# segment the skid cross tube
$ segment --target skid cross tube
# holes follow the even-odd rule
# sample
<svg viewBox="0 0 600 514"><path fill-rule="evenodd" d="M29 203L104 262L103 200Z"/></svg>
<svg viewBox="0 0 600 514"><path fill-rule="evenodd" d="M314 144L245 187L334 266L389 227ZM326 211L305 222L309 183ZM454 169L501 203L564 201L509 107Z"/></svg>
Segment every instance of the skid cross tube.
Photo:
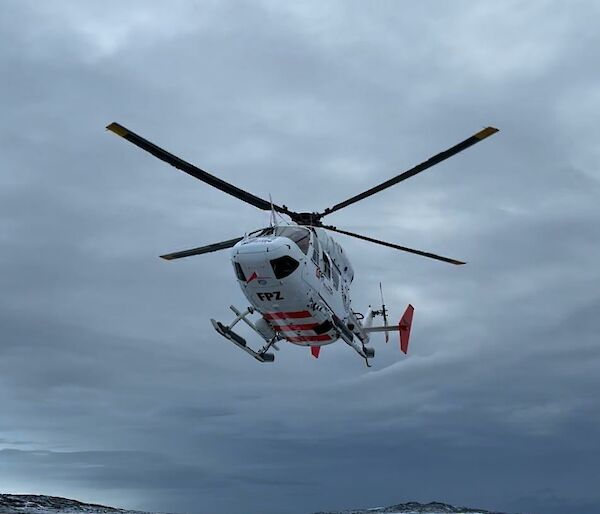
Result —
<svg viewBox="0 0 600 514"><path fill-rule="evenodd" d="M251 328L262 337L264 337L253 323L246 318L247 314L251 314L256 310L252 307L249 307L244 313L240 313L238 309L234 305L230 305L230 309L237 315L236 319L232 325L230 325L230 328L236 323L242 320ZM276 334L274 337L269 340L264 339L268 342L261 349L258 353L264 353L272 347L279 352L279 347L275 344L278 338Z"/></svg>
<svg viewBox="0 0 600 514"><path fill-rule="evenodd" d="M240 311L234 306L230 304L230 309L236 314L236 318L234 320L229 326L230 329L241 320L243 321L251 328L255 331L258 332L258 331L254 324L245 317L254 312L254 307L248 307L244 313L240 313Z"/></svg>

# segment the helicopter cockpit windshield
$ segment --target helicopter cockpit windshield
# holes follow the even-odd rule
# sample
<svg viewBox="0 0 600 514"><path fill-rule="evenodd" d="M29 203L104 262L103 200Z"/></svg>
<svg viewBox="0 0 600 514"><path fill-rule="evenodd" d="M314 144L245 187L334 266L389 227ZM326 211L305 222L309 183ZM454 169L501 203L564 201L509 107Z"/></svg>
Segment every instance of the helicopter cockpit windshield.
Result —
<svg viewBox="0 0 600 514"><path fill-rule="evenodd" d="M253 238L273 236L285 237L295 242L305 255L307 254L310 242L310 231L304 227L296 226L276 226L274 227L269 227L252 232L248 236L249 238Z"/></svg>

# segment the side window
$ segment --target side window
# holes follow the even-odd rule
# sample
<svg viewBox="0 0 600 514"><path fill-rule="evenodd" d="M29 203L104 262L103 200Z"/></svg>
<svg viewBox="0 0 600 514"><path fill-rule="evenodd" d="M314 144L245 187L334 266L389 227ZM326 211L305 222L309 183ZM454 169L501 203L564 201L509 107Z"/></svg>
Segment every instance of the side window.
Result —
<svg viewBox="0 0 600 514"><path fill-rule="evenodd" d="M312 259L314 263L318 266L319 264L319 254L320 250L319 243L316 233L313 233L313 250Z"/></svg>
<svg viewBox="0 0 600 514"><path fill-rule="evenodd" d="M323 254L323 271L324 275L328 278L331 278L331 265L328 257L324 252Z"/></svg>
<svg viewBox="0 0 600 514"><path fill-rule="evenodd" d="M234 266L235 270L238 280L243 281L241 282L246 282L246 278L240 265L238 262L234 262Z"/></svg>
<svg viewBox="0 0 600 514"><path fill-rule="evenodd" d="M334 286L337 291L339 287L339 274L335 266L332 269L332 277Z"/></svg>

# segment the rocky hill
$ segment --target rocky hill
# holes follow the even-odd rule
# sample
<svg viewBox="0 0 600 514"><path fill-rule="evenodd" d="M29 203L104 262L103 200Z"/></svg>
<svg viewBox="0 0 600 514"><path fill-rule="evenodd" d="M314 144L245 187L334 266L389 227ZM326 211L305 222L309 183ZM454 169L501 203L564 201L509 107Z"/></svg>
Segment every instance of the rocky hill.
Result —
<svg viewBox="0 0 600 514"><path fill-rule="evenodd" d="M0 494L0 514L149 514L137 511L132 511L94 504L85 503L74 500L58 497L38 495L22 495ZM314 514L503 514L496 512L492 512L481 509L475 509L463 507L457 507L443 503L435 502L424 504L413 502L409 502L386 507L354 510L321 512Z"/></svg>
<svg viewBox="0 0 600 514"><path fill-rule="evenodd" d="M448 504L437 502L426 503L426 504L415 502L409 502L385 507L354 510L336 511L320 512L314 514L503 514L498 512L493 512L482 509L476 509L464 507L456 507Z"/></svg>
<svg viewBox="0 0 600 514"><path fill-rule="evenodd" d="M84 503L74 500L59 497L39 495L22 495L0 494L0 514L57 514L61 513L72 514L122 514L133 513L136 511L129 511L101 505Z"/></svg>

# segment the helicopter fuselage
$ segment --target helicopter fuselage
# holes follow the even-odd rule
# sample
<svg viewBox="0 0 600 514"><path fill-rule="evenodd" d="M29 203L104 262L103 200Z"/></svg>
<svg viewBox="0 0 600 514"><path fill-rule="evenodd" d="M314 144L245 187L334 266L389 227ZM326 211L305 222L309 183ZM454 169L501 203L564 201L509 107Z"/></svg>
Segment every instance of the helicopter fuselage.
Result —
<svg viewBox="0 0 600 514"><path fill-rule="evenodd" d="M231 256L238 283L243 293L252 306L263 315L257 327L268 336L276 333L289 342L303 346L322 346L336 341L345 329L350 332L358 324L350 307L349 288L353 278L353 270L341 246L321 229L289 224L262 229L246 236L233 247Z"/></svg>

